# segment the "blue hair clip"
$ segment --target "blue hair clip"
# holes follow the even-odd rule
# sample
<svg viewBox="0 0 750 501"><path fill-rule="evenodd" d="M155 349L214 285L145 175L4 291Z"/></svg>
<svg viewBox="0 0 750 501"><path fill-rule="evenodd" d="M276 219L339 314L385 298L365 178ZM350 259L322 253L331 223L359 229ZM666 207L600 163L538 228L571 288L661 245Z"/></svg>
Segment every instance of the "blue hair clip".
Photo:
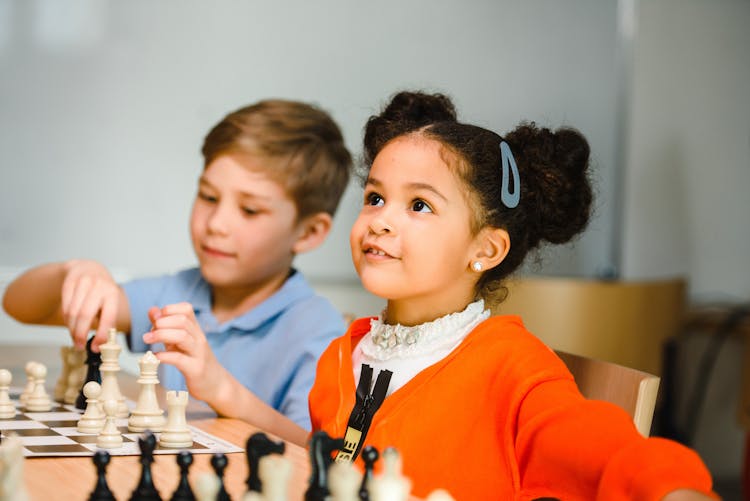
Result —
<svg viewBox="0 0 750 501"><path fill-rule="evenodd" d="M505 141L501 141L500 145L502 165L501 199L504 205L509 208L514 208L519 204L520 198L520 177L517 166L509 145ZM513 192L509 192L509 170L513 177Z"/></svg>

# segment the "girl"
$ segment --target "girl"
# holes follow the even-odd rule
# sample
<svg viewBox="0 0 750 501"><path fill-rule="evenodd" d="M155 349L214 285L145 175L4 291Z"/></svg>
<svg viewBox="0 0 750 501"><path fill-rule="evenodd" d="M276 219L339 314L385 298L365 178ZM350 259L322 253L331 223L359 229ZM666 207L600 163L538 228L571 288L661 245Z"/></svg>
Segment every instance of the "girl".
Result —
<svg viewBox="0 0 750 501"><path fill-rule="evenodd" d="M611 404L583 399L565 365L513 316L490 317L489 306L500 296L502 280L519 267L528 253L544 242L565 243L581 232L588 222L592 196L587 176L589 149L585 138L571 128L552 131L525 124L503 137L482 128L457 122L453 105L446 96L404 92L396 95L382 113L369 119L365 134L365 160L369 170L365 184L364 205L350 235L353 262L365 288L388 301L380 317L359 319L323 353L309 401L313 428L345 439L346 449L337 455L338 461L356 458L363 445L395 446L402 454L404 475L412 479L413 493L422 497L438 486L445 488L459 500L560 498L565 499L710 499L711 477L694 451L664 439L640 437L627 413Z"/></svg>

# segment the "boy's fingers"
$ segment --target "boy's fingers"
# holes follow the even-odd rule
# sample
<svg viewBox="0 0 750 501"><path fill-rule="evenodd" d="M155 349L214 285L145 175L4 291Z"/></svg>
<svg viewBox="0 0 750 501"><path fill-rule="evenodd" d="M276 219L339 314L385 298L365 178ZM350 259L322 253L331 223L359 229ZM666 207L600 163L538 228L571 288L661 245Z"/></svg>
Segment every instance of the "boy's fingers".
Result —
<svg viewBox="0 0 750 501"><path fill-rule="evenodd" d="M76 285L72 293L72 295L68 309L68 316L67 321L69 328L73 328L78 316L79 316L82 305L90 289L90 281L87 277L83 277L80 281L76 282Z"/></svg>
<svg viewBox="0 0 750 501"><path fill-rule="evenodd" d="M101 307L101 311L99 317L99 323L97 331L97 336L103 339L106 339L109 329L116 327L117 309L118 303L116 297L108 296L105 297Z"/></svg>
<svg viewBox="0 0 750 501"><path fill-rule="evenodd" d="M148 316L152 324L156 322L156 320L160 318L162 315L161 310L160 308L156 306L152 306L148 311Z"/></svg>
<svg viewBox="0 0 750 501"><path fill-rule="evenodd" d="M146 344L161 343L168 345L172 345L176 346L178 350L186 352L190 348L193 346L192 339L183 329L168 329L160 328L144 334L143 339Z"/></svg>
<svg viewBox="0 0 750 501"><path fill-rule="evenodd" d="M189 317L194 316L194 312L192 304L185 302L170 304L165 306L160 310L163 316L181 314L185 315Z"/></svg>

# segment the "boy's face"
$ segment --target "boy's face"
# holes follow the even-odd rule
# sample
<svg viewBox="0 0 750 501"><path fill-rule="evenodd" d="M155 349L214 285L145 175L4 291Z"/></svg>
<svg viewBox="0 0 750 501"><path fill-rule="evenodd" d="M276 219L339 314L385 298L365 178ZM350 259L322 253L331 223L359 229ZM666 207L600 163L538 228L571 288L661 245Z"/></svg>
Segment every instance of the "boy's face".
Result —
<svg viewBox="0 0 750 501"><path fill-rule="evenodd" d="M254 291L273 281L286 278L294 255L293 249L299 230L295 205L279 183L270 179L262 169L262 159L244 156L221 155L207 166L199 181L198 191L192 210L190 228L194 250L198 258L203 276L213 287L248 288Z"/></svg>

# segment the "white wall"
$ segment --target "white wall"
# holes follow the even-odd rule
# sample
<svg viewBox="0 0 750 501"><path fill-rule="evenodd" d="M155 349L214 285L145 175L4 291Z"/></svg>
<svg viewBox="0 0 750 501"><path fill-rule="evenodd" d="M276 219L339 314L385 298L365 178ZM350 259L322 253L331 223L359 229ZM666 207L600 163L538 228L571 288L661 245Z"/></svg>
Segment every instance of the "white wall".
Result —
<svg viewBox="0 0 750 501"><path fill-rule="evenodd" d="M631 278L683 275L688 277L692 298L702 301L715 300L750 301L750 114L750 2L743 0L656 0L640 2L634 61L630 137L627 153L627 183L625 191L624 275Z"/></svg>
<svg viewBox="0 0 750 501"><path fill-rule="evenodd" d="M312 101L328 109L343 127L348 146L359 154L363 123L397 89L418 87L453 94L464 119L504 132L526 118L550 126L577 125L590 139L597 167L598 217L579 244L554 253L546 269L559 274L592 275L609 263L611 170L614 154L614 55L616 48L616 1L589 0L563 3L553 0L366 2L334 0L284 3L222 0L210 3L194 1L0 0L0 170L0 266L23 267L41 262L76 257L90 257L135 276L171 271L194 263L186 229L189 209L202 164L199 151L203 136L226 112L262 98L277 96ZM300 268L317 283L356 285L356 277L349 259L348 230L361 204L358 188L352 186L342 204L331 237L321 249L298 259Z"/></svg>

